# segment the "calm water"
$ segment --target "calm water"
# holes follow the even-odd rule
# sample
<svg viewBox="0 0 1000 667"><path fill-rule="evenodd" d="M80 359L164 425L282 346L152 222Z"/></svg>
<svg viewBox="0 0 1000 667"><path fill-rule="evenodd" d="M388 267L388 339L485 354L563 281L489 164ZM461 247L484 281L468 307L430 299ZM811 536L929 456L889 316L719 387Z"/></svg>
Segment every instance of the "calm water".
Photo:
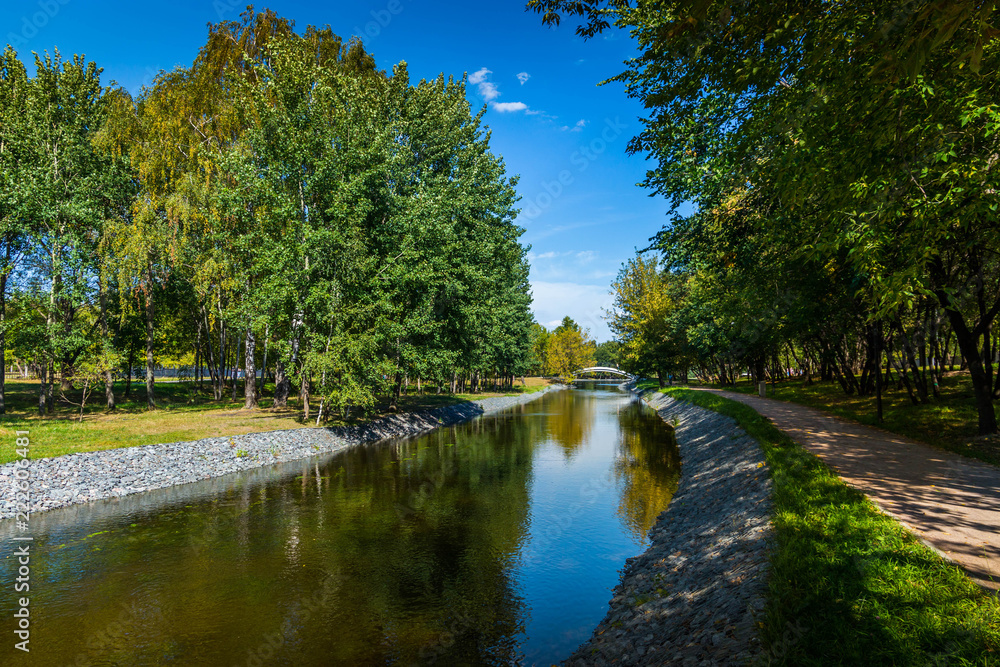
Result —
<svg viewBox="0 0 1000 667"><path fill-rule="evenodd" d="M671 430L649 409L621 392L597 388L555 392L519 408L419 437L359 448L340 454L84 508L61 510L33 517L30 656L13 650L14 575L10 521L0 525L5 551L0 615L8 645L0 647L1 663L120 665L144 664L279 665L463 665L550 664L568 656L601 621L625 559L645 549L645 533L670 500L680 468Z"/></svg>

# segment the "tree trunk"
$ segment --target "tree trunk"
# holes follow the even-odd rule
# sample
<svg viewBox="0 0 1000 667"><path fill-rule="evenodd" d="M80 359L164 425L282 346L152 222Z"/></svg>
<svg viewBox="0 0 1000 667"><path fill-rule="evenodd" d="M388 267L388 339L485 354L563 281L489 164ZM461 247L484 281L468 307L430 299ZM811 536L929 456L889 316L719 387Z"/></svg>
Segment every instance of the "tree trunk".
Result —
<svg viewBox="0 0 1000 667"><path fill-rule="evenodd" d="M152 410L156 409L155 396L155 375L154 346L155 340L154 336L155 314L153 295L153 284L152 265L147 266L147 283L145 295L146 339L146 387L147 409Z"/></svg>
<svg viewBox="0 0 1000 667"><path fill-rule="evenodd" d="M307 375L303 374L301 385L300 396L303 407L304 420L308 421L310 412L309 397L309 379Z"/></svg>
<svg viewBox="0 0 1000 667"><path fill-rule="evenodd" d="M40 417L45 417L47 410L47 399L48 395L47 386L47 363L43 361L42 363L38 365L39 386L38 407L38 412Z"/></svg>
<svg viewBox="0 0 1000 667"><path fill-rule="evenodd" d="M231 400L235 403L237 400L238 394L237 390L239 366L240 349L243 343L242 338L237 338L235 350L233 357L232 377Z"/></svg>
<svg viewBox="0 0 1000 667"><path fill-rule="evenodd" d="M287 407L287 400L290 394L291 382L283 362L279 357L276 368L275 379L276 384L273 407L283 408ZM293 320L292 327L292 347L289 368L294 370L298 358L300 341L299 338L299 330L302 323L302 315L297 313Z"/></svg>
<svg viewBox="0 0 1000 667"><path fill-rule="evenodd" d="M245 354L245 400L244 409L248 410L257 408L256 374L255 359L255 350L256 340L252 327L248 327L246 335Z"/></svg>
<svg viewBox="0 0 1000 667"><path fill-rule="evenodd" d="M269 324L266 324L265 329L264 351L263 356L263 360L261 368L261 376L260 387L258 393L258 399L263 396L266 381L267 371L267 366L269 347Z"/></svg>
<svg viewBox="0 0 1000 667"><path fill-rule="evenodd" d="M107 321L106 288L102 277L99 281L100 327L101 325L102 343L107 350L111 345ZM115 411L116 405L113 383L113 375L110 367L107 367L104 372L104 378L106 405L107 411Z"/></svg>
<svg viewBox="0 0 1000 667"><path fill-rule="evenodd" d="M906 360L914 374L917 397L920 404L924 404L928 403L928 389L926 379L926 375L921 374L917 361L915 352L907 337L900 321L897 321L897 328L900 332L901 340ZM923 349L920 355L924 358ZM926 365L924 371L926 374Z"/></svg>
<svg viewBox="0 0 1000 667"><path fill-rule="evenodd" d="M4 368L2 373L0 373L0 414L5 414L5 384L6 366L5 362L6 342L6 323L5 318L6 312L6 288L9 275L6 269L0 277L0 359L4 360ZM7 257L7 266L10 267L10 251L8 242Z"/></svg>
<svg viewBox="0 0 1000 667"><path fill-rule="evenodd" d="M45 387L47 414L52 415L54 414L54 408L53 391L55 375L55 360L48 360L48 380Z"/></svg>
<svg viewBox="0 0 1000 667"><path fill-rule="evenodd" d="M397 371L391 396L391 400L389 410L393 412L398 412L398 402L400 397L402 386L402 373Z"/></svg>
<svg viewBox="0 0 1000 667"><path fill-rule="evenodd" d="M130 397L133 371L135 362L135 347L134 342L130 342L129 352L127 361L126 384L124 392L124 396L127 400Z"/></svg>
<svg viewBox="0 0 1000 667"><path fill-rule="evenodd" d="M992 383L984 368L976 340L982 333L980 326L988 334L989 321L981 320L976 330L969 330L963 315L952 303L951 297L941 285L945 285L945 273L940 258L931 267L932 276L937 284L935 292L952 326L962 357L967 365L972 381L978 418L978 435L991 435L997 433L998 428L996 416L992 400Z"/></svg>
<svg viewBox="0 0 1000 667"><path fill-rule="evenodd" d="M978 419L978 435L989 435L997 433L998 428L996 416L992 400L992 388L990 379L986 374L979 352L975 336L966 327L963 316L956 310L945 308L954 329L958 344L968 368L972 380Z"/></svg>

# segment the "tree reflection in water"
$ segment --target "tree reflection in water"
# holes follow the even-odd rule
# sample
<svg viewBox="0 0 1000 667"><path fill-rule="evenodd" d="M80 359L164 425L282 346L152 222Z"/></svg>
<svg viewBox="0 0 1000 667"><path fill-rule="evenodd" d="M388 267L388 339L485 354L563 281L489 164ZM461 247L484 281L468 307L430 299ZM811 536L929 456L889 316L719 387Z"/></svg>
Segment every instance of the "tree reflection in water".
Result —
<svg viewBox="0 0 1000 667"><path fill-rule="evenodd" d="M636 401L622 408L619 413L621 436L614 468L616 477L622 485L618 514L637 539L643 539L655 522L659 514L666 509L677 487L680 474L680 459L673 428L658 418L650 420L651 409Z"/></svg>

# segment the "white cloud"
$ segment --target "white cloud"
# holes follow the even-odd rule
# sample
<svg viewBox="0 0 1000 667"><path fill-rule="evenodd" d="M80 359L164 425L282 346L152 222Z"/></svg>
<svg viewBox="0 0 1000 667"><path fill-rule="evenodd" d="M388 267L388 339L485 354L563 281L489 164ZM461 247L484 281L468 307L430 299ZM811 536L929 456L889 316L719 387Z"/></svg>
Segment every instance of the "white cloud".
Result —
<svg viewBox="0 0 1000 667"><path fill-rule="evenodd" d="M516 75L516 77L519 81L522 86L530 79L530 75L526 72L521 72Z"/></svg>
<svg viewBox="0 0 1000 667"><path fill-rule="evenodd" d="M592 261L597 257L597 253L594 251L589 250L576 253L576 257L580 262L586 263Z"/></svg>
<svg viewBox="0 0 1000 667"><path fill-rule="evenodd" d="M511 112L523 111L528 109L528 106L522 102L499 102L501 103L494 102L491 107L497 111L502 113Z"/></svg>
<svg viewBox="0 0 1000 667"><path fill-rule="evenodd" d="M496 86L496 85L490 82L483 82L478 85L480 95L487 101L490 101L501 95L500 94Z"/></svg>
<svg viewBox="0 0 1000 667"><path fill-rule="evenodd" d="M564 316L568 315L583 327L589 329L592 337L599 341L610 340L612 336L603 317L603 310L611 307L613 300L608 286L582 284L570 282L556 282L532 281L533 309L537 321L551 328L550 323L558 324Z"/></svg>
<svg viewBox="0 0 1000 667"><path fill-rule="evenodd" d="M479 84L486 80L487 75L493 73L488 68L484 67L469 76L469 82L473 84Z"/></svg>
<svg viewBox="0 0 1000 667"><path fill-rule="evenodd" d="M490 101L501 95L494 83L487 81L487 76L493 72L484 67L469 76L468 80L470 84L477 85L479 93L486 101Z"/></svg>
<svg viewBox="0 0 1000 667"><path fill-rule="evenodd" d="M561 126L559 129L562 131L566 131L579 132L588 124L586 120L580 119L573 127L567 126Z"/></svg>

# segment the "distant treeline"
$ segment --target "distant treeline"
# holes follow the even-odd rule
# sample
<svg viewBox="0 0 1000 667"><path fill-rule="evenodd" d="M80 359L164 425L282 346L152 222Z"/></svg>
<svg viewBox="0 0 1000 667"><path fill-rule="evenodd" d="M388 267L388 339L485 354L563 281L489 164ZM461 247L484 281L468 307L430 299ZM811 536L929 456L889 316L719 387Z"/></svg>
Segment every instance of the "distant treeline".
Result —
<svg viewBox="0 0 1000 667"><path fill-rule="evenodd" d="M758 380L792 365L838 380L848 393L872 393L890 375L918 402L934 401L939 377L959 355L972 383L981 435L998 432L994 403L1000 398L1000 196L1000 34L994 4L967 0L865 3L734 3L723 0L669 0L665 2L531 0L527 5L549 23L576 16L580 35L594 36L614 24L636 39L639 52L615 79L648 110L641 133L630 142L630 151L647 154L651 164L644 185L670 201L675 214L651 243L660 265L645 259L626 265L615 286L618 299L611 327L623 345L624 359L636 369L697 368L726 383L746 369Z"/></svg>
<svg viewBox="0 0 1000 667"><path fill-rule="evenodd" d="M379 396L397 397L407 380L433 380L440 386L476 388L484 376L503 386L531 365L528 265L515 219L515 180L489 148L489 135L465 98L465 81L443 78L411 85L404 62L385 73L358 41L345 43L327 28L296 33L290 20L250 10L238 21L214 25L192 66L162 73L135 98L119 87L101 85L101 68L83 57L35 56L36 72L31 76L10 46L0 58L0 341L7 363L28 364L39 381L39 413L52 412L54 393L83 382L105 387L108 407L114 407L113 380L121 370L145 364L149 407L155 407L154 368L169 359L209 379L217 400L239 383L248 408L257 405L259 368L274 380L274 406L284 406L293 391L328 415L332 410L372 406Z"/></svg>

